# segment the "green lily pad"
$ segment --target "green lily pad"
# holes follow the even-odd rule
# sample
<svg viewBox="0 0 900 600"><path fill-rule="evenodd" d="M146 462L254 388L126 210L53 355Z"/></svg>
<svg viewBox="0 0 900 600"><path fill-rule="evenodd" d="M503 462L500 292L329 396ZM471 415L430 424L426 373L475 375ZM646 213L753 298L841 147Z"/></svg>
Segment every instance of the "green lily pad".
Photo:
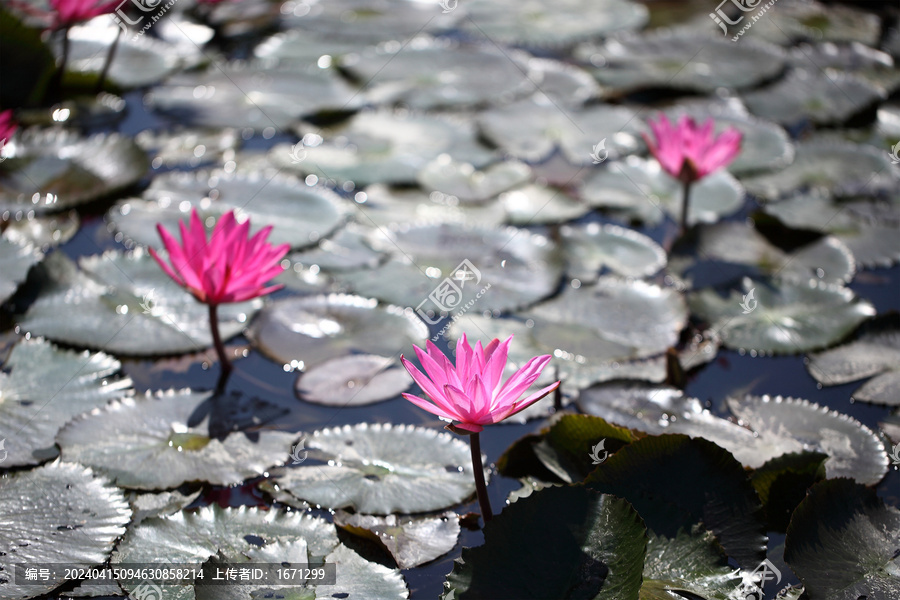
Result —
<svg viewBox="0 0 900 600"><path fill-rule="evenodd" d="M641 570L647 547L646 530L640 516L627 501L580 487L551 488L536 492L508 506L484 528L485 542L482 546L464 549L447 578L442 600L458 598L515 598L520 599L571 598L615 599L636 598L641 585ZM555 515L552 520L545 517L549 514Z"/></svg>
<svg viewBox="0 0 900 600"><path fill-rule="evenodd" d="M422 224L458 224L470 226L495 227L501 225L506 220L507 214L502 204L498 202L474 205L461 205L443 194L436 192L427 194L416 188L392 188L382 185L370 185L357 194L356 198L359 203L357 219L366 226L384 227L399 226L405 223ZM531 211L527 205L524 211L530 216L540 207L535 207ZM510 212L516 212L513 207Z"/></svg>
<svg viewBox="0 0 900 600"><path fill-rule="evenodd" d="M666 88L710 93L721 87L736 89L752 87L779 74L785 66L785 55L779 48L759 42L735 44L729 40L700 35L694 30L675 31L658 30L648 33L620 36L601 44L587 43L576 48L575 56L589 66L601 85L621 93L626 93L643 89Z"/></svg>
<svg viewBox="0 0 900 600"><path fill-rule="evenodd" d="M79 465L56 461L30 471L13 474L0 480L0 504L7 515L0 527L0 581L3 585L3 598L25 599L49 593L65 581L61 568L56 570L50 580L20 583L13 573L17 563L28 565L47 565L51 563L79 563L90 566L105 563L118 537L122 535L132 514L121 492L102 477L96 477L90 469Z"/></svg>
<svg viewBox="0 0 900 600"><path fill-rule="evenodd" d="M752 113L786 125L795 125L805 120L822 125L842 123L888 95L883 88L855 75L830 69L823 70L817 64L815 69L795 69L786 77L766 87L745 93L742 98Z"/></svg>
<svg viewBox="0 0 900 600"><path fill-rule="evenodd" d="M382 230L374 231L368 243L377 250L393 253L392 258L377 268L335 274L338 282L358 293L410 308L432 324L441 320L440 314L471 309L480 312L491 310L509 310L526 306L552 294L557 288L562 269L552 242L545 237L512 227L493 229L448 224L399 227L389 232Z"/></svg>
<svg viewBox="0 0 900 600"><path fill-rule="evenodd" d="M468 445L448 434L410 425L362 424L315 431L306 441L309 457L328 462L322 465L304 465L282 471L276 481L279 488L309 502L330 508L352 508L357 512L384 515L397 512L412 513L439 510L461 502L474 492L473 473Z"/></svg>
<svg viewBox="0 0 900 600"><path fill-rule="evenodd" d="M15 215L14 220L10 220L3 234L4 239L22 245L30 244L41 250L45 251L69 241L79 229L79 218L77 213L73 211L48 215L36 215L29 210L25 215L20 212Z"/></svg>
<svg viewBox="0 0 900 600"><path fill-rule="evenodd" d="M888 267L900 260L900 217L900 209L890 205L874 203L865 200L842 202L829 199L826 195L813 193L799 195L783 201L766 205L765 210L790 227L815 230L830 233L850 249L857 263L866 268Z"/></svg>
<svg viewBox="0 0 900 600"><path fill-rule="evenodd" d="M768 461L753 473L751 480L760 497L765 510L769 528L776 531L786 531L792 515L796 508L805 497L808 489L815 483L826 478L825 462L828 456L818 452L786 453Z"/></svg>
<svg viewBox="0 0 900 600"><path fill-rule="evenodd" d="M875 309L870 303L859 298L848 288L811 280L795 280L782 278L760 281L744 278L742 284L744 294L734 290L726 299L710 288L688 294L688 303L692 312L721 334L724 343L728 348L749 350L769 354L795 354L826 347L841 340L867 318L875 315Z"/></svg>
<svg viewBox="0 0 900 600"><path fill-rule="evenodd" d="M633 230L609 224L602 225L593 223L585 225L566 225L560 229L563 251L566 257L568 275L586 283L596 280L600 271L604 269L625 277L643 278L653 275L666 265L666 252L650 238Z"/></svg>
<svg viewBox="0 0 900 600"><path fill-rule="evenodd" d="M278 65L288 65L298 69L314 65L319 66L341 65L345 61L352 61L369 45L365 41L357 40L336 39L326 34L321 36L315 32L293 29L275 34L259 43L253 50L254 56L260 59L277 61Z"/></svg>
<svg viewBox="0 0 900 600"><path fill-rule="evenodd" d="M533 97L482 112L477 116L479 128L488 139L512 156L528 162L539 162L548 158L558 146L566 160L576 165L593 165L592 153L596 145L603 143L597 154L598 158L619 158L644 147L640 134L642 127L637 111L630 108L600 104L577 108L561 108L554 102L538 97Z"/></svg>
<svg viewBox="0 0 900 600"><path fill-rule="evenodd" d="M203 481L218 485L233 485L263 474L269 467L282 465L289 457L290 446L298 435L284 432L262 430L252 441L240 433L232 433L222 440L212 435L208 416L196 424L192 418L202 404L210 399L211 393L198 393L187 390L177 392L171 391L138 399L127 398L74 420L59 433L57 440L66 459L84 464L104 473L122 487L142 489L169 489L190 481ZM101 432L116 431L116 436L105 437Z"/></svg>
<svg viewBox="0 0 900 600"><path fill-rule="evenodd" d="M623 447L595 469L584 483L590 488L628 500L643 518L650 531L674 539L680 530L691 531L694 525L702 521L704 527L712 531L727 554L745 567L755 566L765 557L766 541L761 504L742 467L730 453L710 441L679 435L663 435L643 438Z"/></svg>
<svg viewBox="0 0 900 600"><path fill-rule="evenodd" d="M507 49L501 50L495 44L463 45L447 40L419 40L407 46L390 45L364 52L357 61L344 66L355 79L370 83L365 92L369 100L378 104L393 104L402 103L414 109L432 109L442 107L465 107L513 100L535 90L536 86L529 77L529 57L518 51Z"/></svg>
<svg viewBox="0 0 900 600"><path fill-rule="evenodd" d="M359 406L373 403L396 397L409 388L411 383L408 373L397 362L394 358L364 354L354 354L332 359L312 367L298 378L295 387L299 396L308 402L331 406Z"/></svg>
<svg viewBox="0 0 900 600"><path fill-rule="evenodd" d="M277 144L268 152L268 158L275 166L288 170L362 186L372 183L415 183L417 172L431 160L446 154L458 160L482 166L491 158L492 153L477 142L474 127L468 120L398 111L381 110L359 112L343 126L337 128L325 139L316 132L304 135L299 145Z"/></svg>
<svg viewBox="0 0 900 600"><path fill-rule="evenodd" d="M683 192L681 183L663 170L657 161L630 156L623 161L616 162L594 171L586 178L581 187L581 196L594 207L605 209L621 217L639 219L651 225L659 224L668 216L674 219L680 218ZM724 169L707 176L692 186L688 212L688 224L712 223L739 210L744 204L744 189L738 181Z"/></svg>
<svg viewBox="0 0 900 600"><path fill-rule="evenodd" d="M366 244L366 239L370 232L368 228L351 223L347 227L343 228L332 237L320 240L316 247L305 251L288 255L288 259L295 264L295 270L298 262L302 265L314 266L323 271L342 271L367 267L371 268L377 266L383 255Z"/></svg>
<svg viewBox="0 0 900 600"><path fill-rule="evenodd" d="M888 599L900 595L900 560L896 551L900 542L900 511L883 503L873 490L847 480L835 480L818 483L795 511L787 531L784 556L786 562L804 584L809 595L829 600L864 597Z"/></svg>
<svg viewBox="0 0 900 600"><path fill-rule="evenodd" d="M81 204L109 195L133 185L144 175L147 169L147 159L142 150L128 138L114 134L99 134L86 138L80 137L76 133L59 129L39 130L32 129L17 135L6 147L7 158L0 173L0 211L34 211L40 213L58 210Z"/></svg>
<svg viewBox="0 0 900 600"><path fill-rule="evenodd" d="M450 510L437 516L409 517L398 518L395 514L382 517L347 513L339 510L335 515L335 524L346 531L376 542L385 548L392 556L400 569L410 569L427 563L453 550L456 545L460 530L458 515Z"/></svg>
<svg viewBox="0 0 900 600"><path fill-rule="evenodd" d="M295 28L332 40L344 40L372 44L385 41L391 47L400 48L401 44L419 34L433 32L453 26L461 17L454 11L442 13L440 5L433 5L412 0L336 0L331 2L307 4L298 2L282 8L280 22L286 28Z"/></svg>
<svg viewBox="0 0 900 600"><path fill-rule="evenodd" d="M454 197L461 203L480 203L490 199L505 191L523 184L530 178L531 169L523 163L509 161L500 162L478 171L472 164L454 161L447 155L443 155L423 166L417 178L421 187L427 191L437 191L445 195Z"/></svg>
<svg viewBox="0 0 900 600"><path fill-rule="evenodd" d="M128 499L133 512L132 525L136 525L142 521L149 518L171 516L183 510L199 498L203 490L199 489L193 493L186 495L178 491L169 491L158 493L137 493L131 492Z"/></svg>
<svg viewBox="0 0 900 600"><path fill-rule="evenodd" d="M745 35L787 46L798 40L811 40L837 42L859 42L872 46L877 45L880 36L881 26L879 17L873 13L853 6L828 4L812 1L778 4L774 18L762 18L755 22Z"/></svg>
<svg viewBox="0 0 900 600"><path fill-rule="evenodd" d="M82 257L77 265L60 253L53 253L42 264L44 271L41 293L18 324L22 330L58 341L103 350L111 353L140 356L181 353L205 349L212 345L207 308L165 274L149 254L139 248L128 254L110 251L102 255ZM220 333L226 339L241 332L250 318L263 304L257 299L249 302L221 305L219 309Z"/></svg>
<svg viewBox="0 0 900 600"><path fill-rule="evenodd" d="M205 72L175 75L145 95L145 102L151 107L180 123L194 126L248 128L263 130L267 128L284 129L301 117L325 111L343 111L358 108L361 103L358 93L332 70L312 67L305 69L272 68L258 62L234 62L226 64L218 64Z"/></svg>
<svg viewBox="0 0 900 600"><path fill-rule="evenodd" d="M499 201L506 213L506 221L511 224L523 227L547 224L556 224L578 219L591 211L591 207L586 203L574 197L568 192L561 189L535 184L529 184L513 190L500 194ZM481 221L482 226L487 225Z"/></svg>
<svg viewBox="0 0 900 600"><path fill-rule="evenodd" d="M181 128L174 131L156 131L149 129L139 132L135 137L135 142L151 154L151 166L155 169L183 166L193 167L214 162L222 162L232 159L241 143L239 132L231 128L220 130L192 129Z"/></svg>
<svg viewBox="0 0 900 600"><path fill-rule="evenodd" d="M472 36L485 37L497 43L539 47L568 45L582 40L606 36L615 33L639 29L647 22L649 13L645 6L628 0L604 0L589 3L582 0L567 0L555 3L552 7L537 0L518 2L514 0L477 0L466 5L467 18L461 28Z"/></svg>
<svg viewBox="0 0 900 600"><path fill-rule="evenodd" d="M314 244L334 231L344 219L347 209L340 197L322 186L310 186L293 177L280 175L232 174L217 170L187 173L174 172L156 177L141 199L130 199L117 204L107 216L111 224L129 240L142 245L158 248L162 245L156 226L160 224L173 234L178 231L179 221L188 222L192 210L196 208L210 233L214 223L226 212L234 210L239 220L251 219L251 235L266 226L273 226L267 242L274 245L287 243L296 248Z"/></svg>
<svg viewBox="0 0 900 600"><path fill-rule="evenodd" d="M29 243L17 243L5 237L1 237L0 242L0 278L0 305L13 295L20 284L24 282L31 267L39 262L43 256L42 252Z"/></svg>
<svg viewBox="0 0 900 600"><path fill-rule="evenodd" d="M341 294L332 294L281 300L271 303L254 321L248 332L251 342L272 359L288 365L298 365L302 368L312 367L328 360L356 353L362 353L383 356L396 356L409 349L411 344L420 344L428 335L428 329L415 315L395 306L378 306L376 300Z"/></svg>
<svg viewBox="0 0 900 600"><path fill-rule="evenodd" d="M900 73L894 67L894 60L888 53L877 50L858 42L838 45L832 42L824 42L815 44L803 44L790 50L789 60L798 69L808 68L812 62L817 69L833 69L852 74L876 87L882 88L892 94L900 84Z"/></svg>
<svg viewBox="0 0 900 600"><path fill-rule="evenodd" d="M865 332L852 342L832 349L810 355L807 367L810 373L820 384L828 386L842 384L873 376L876 376L854 392L853 399L888 405L900 405L900 329L897 324L888 322L884 327L877 327Z"/></svg>
<svg viewBox="0 0 900 600"><path fill-rule="evenodd" d="M3 370L0 374L0 436L4 441L4 467L36 464L57 454L54 443L58 431L73 417L104 405L110 400L122 398L131 393L131 380L126 377L115 377L121 363L106 354L60 350L44 340L36 339L24 339L16 344L3 364Z"/></svg>
<svg viewBox="0 0 900 600"><path fill-rule="evenodd" d="M900 173L890 162L890 154L872 146L842 143L809 142L798 144L795 159L791 165L778 172L745 178L742 181L750 193L768 200L777 200L801 191L817 191L835 195L874 194L881 190L894 190L900 180Z"/></svg>

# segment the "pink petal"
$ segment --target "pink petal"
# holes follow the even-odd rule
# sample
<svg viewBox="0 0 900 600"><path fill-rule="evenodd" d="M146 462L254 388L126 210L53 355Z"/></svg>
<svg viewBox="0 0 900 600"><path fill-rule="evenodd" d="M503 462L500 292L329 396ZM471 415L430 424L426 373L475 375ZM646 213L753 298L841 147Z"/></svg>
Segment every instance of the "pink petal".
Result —
<svg viewBox="0 0 900 600"><path fill-rule="evenodd" d="M406 393L402 393L402 396L407 400L421 408L439 417L442 417L451 420L455 420L456 417L446 414L435 405L426 400L412 394Z"/></svg>
<svg viewBox="0 0 900 600"><path fill-rule="evenodd" d="M536 402L545 397L552 392L557 389L561 382L557 381L549 386L541 389L520 402L516 402L503 413L496 415L498 418L494 422L499 422L527 408Z"/></svg>

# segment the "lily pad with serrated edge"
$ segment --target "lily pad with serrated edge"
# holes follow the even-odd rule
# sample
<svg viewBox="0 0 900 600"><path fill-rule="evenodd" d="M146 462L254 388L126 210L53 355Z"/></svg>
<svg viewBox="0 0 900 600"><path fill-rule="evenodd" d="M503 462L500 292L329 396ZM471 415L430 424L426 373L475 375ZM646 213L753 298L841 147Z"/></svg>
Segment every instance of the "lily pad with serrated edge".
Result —
<svg viewBox="0 0 900 600"><path fill-rule="evenodd" d="M148 164L145 154L131 139L115 134L98 134L85 138L73 132L57 129L25 131L9 142L4 151L7 156L0 174L0 211L34 211L40 213L59 210L82 204L114 193L135 184L145 174Z"/></svg>
<svg viewBox="0 0 900 600"><path fill-rule="evenodd" d="M883 88L855 75L832 70L821 70L818 66L814 69L795 69L785 78L766 87L745 93L742 98L750 110L758 116L787 125L795 125L807 120L819 125L839 124L885 98L887 94Z"/></svg>
<svg viewBox="0 0 900 600"><path fill-rule="evenodd" d="M733 290L727 298L723 298L713 289L705 289L687 295L692 314L705 321L722 336L723 342L728 348L749 350L769 354L795 354L823 348L840 341L866 319L875 315L875 309L870 303L857 297L849 288L810 280L779 278L761 281L744 278L742 285L744 294ZM749 297L752 289L754 298Z"/></svg>
<svg viewBox="0 0 900 600"><path fill-rule="evenodd" d="M382 356L395 356L428 336L428 329L415 315L395 306L379 306L376 300L344 294L331 294L280 300L271 303L254 321L248 333L252 343L272 359L287 364L298 361L309 367L340 357L355 353L364 353Z"/></svg>
<svg viewBox="0 0 900 600"><path fill-rule="evenodd" d="M344 67L356 80L370 83L365 92L367 98L377 104L403 104L415 109L425 109L471 107L513 100L536 90L536 85L529 77L529 56L517 50L501 49L490 43L461 45L455 42L443 40L414 40L408 47L399 45L370 50L361 54L359 59Z"/></svg>
<svg viewBox="0 0 900 600"><path fill-rule="evenodd" d="M44 270L41 292L19 323L22 330L57 341L104 350L112 353L140 356L181 353L204 349L212 345L207 308L168 277L150 255L139 248L128 254L110 251L102 255L82 257L77 265L60 253L54 253L42 263ZM226 339L238 334L263 303L258 299L249 302L221 305L219 311L221 336Z"/></svg>
<svg viewBox="0 0 900 600"><path fill-rule="evenodd" d="M29 471L16 473L0 480L0 505L6 516L0 526L0 568L4 599L25 599L49 593L65 582L62 569L57 568L49 580L21 583L13 572L17 563L27 565L48 565L54 563L73 563L87 566L100 565L106 561L116 541L125 531L131 512L121 492L104 478L95 476L91 469L75 464L56 461Z"/></svg>
<svg viewBox="0 0 900 600"><path fill-rule="evenodd" d="M625 217L639 219L651 225L659 224L668 216L674 219L680 218L683 192L681 184L662 169L658 162L631 156L624 160L608 164L588 175L581 187L580 195L591 205ZM745 193L742 185L726 171L716 171L692 185L687 218L689 224L716 222L723 217L737 212L743 206Z"/></svg>
<svg viewBox="0 0 900 600"><path fill-rule="evenodd" d="M672 388L628 384L600 386L581 392L579 407L587 413L599 416L612 423L653 434L676 433L707 439L728 450L746 467L759 468L767 461L789 453L811 450L827 454L826 473L829 478L851 476L866 484L876 484L886 473L887 458L882 444L870 429L848 416L800 399L764 396L748 396L742 399L728 398L728 405L733 415L740 420L741 424L715 416L696 399L684 397L681 392Z"/></svg>
<svg viewBox="0 0 900 600"><path fill-rule="evenodd" d="M319 241L316 247L302 252L290 254L288 257L292 262L310 266L314 265L323 271L340 271L366 267L375 267L382 260L382 253L372 249L365 241L370 232L368 228L351 223L331 237Z"/></svg>
<svg viewBox="0 0 900 600"><path fill-rule="evenodd" d="M601 104L576 108L559 106L550 101L535 97L481 112L477 118L479 128L488 139L512 156L528 162L538 162L548 158L558 146L568 162L577 165L592 165L594 148L599 145L596 156L601 159L618 158L645 147L640 135L642 125L637 111L631 108Z"/></svg>
<svg viewBox="0 0 900 600"><path fill-rule="evenodd" d="M585 225L565 225L560 229L563 251L566 257L568 275L584 282L595 281L602 269L607 269L618 275L639 278L647 277L656 273L666 265L666 252L650 238L636 231L614 225L593 223Z"/></svg>
<svg viewBox="0 0 900 600"><path fill-rule="evenodd" d="M493 153L477 141L474 127L469 119L401 111L378 110L360 112L349 119L345 124L323 135L314 132L303 136L300 145L277 144L266 154L270 162L283 169L362 186L374 183L414 183L419 170L431 160L445 153L455 159L481 166L493 158ZM310 126L313 131L320 131Z"/></svg>
<svg viewBox="0 0 900 600"><path fill-rule="evenodd" d="M461 502L474 492L473 474L469 449L465 443L447 434L428 429L406 425L363 424L316 431L305 439L310 457L329 462L322 465L303 465L285 470L276 481L279 488L312 503L331 508L352 508L358 512L371 514L412 513L439 510Z"/></svg>
<svg viewBox="0 0 900 600"><path fill-rule="evenodd" d="M575 48L575 57L585 62L601 85L621 93L627 93L643 89L666 88L711 93L721 87L736 89L752 87L777 75L784 69L785 53L778 47L759 42L735 44L728 40L701 34L694 30L656 30L648 33L625 35L609 39L601 44L587 43Z"/></svg>
<svg viewBox="0 0 900 600"><path fill-rule="evenodd" d="M1 237L0 242L0 305L13 295L20 284L24 282L31 267L42 259L43 254L30 243L17 243L5 237Z"/></svg>
<svg viewBox="0 0 900 600"><path fill-rule="evenodd" d="M798 144L794 161L784 169L773 173L744 178L742 182L750 193L768 200L778 200L796 193L808 191L847 196L858 193L870 196L883 190L894 190L900 181L900 172L891 163L889 153L868 145L841 143L810 142Z"/></svg>
<svg viewBox="0 0 900 600"><path fill-rule="evenodd" d="M895 321L883 320L884 325L872 327L850 343L810 355L807 368L812 376L821 384L827 386L842 384L870 377L874 377L852 394L853 399L881 404L894 405L900 404L900 329Z"/></svg>
<svg viewBox="0 0 900 600"><path fill-rule="evenodd" d="M353 354L347 356L335 358L312 367L298 378L295 387L299 396L308 402L331 406L359 406L377 402L398 396L412 384L408 374L394 358L364 354Z"/></svg>
<svg viewBox="0 0 900 600"><path fill-rule="evenodd" d="M447 579L442 600L450 600L461 597L488 598L514 597L521 600L553 598L636 598L641 585L641 571L647 547L646 529L641 518L627 501L581 487L549 487L536 492L509 505L484 527L485 544L474 548L464 548ZM553 519L545 518L549 514L555 514Z"/></svg>
<svg viewBox="0 0 900 600"><path fill-rule="evenodd" d="M267 242L273 245L287 243L296 249L309 246L332 233L344 220L347 208L339 196L322 186L310 186L295 177L267 174L231 174L216 170L187 173L173 172L156 177L141 199L129 199L119 203L107 214L111 225L135 243L156 248L163 247L156 225L161 225L173 235L177 235L179 221L188 222L192 210L196 208L207 229L208 236L215 222L226 212L234 210L239 221L249 219L251 223L250 235L267 226L273 226Z"/></svg>
<svg viewBox="0 0 900 600"><path fill-rule="evenodd" d="M900 567L897 548L900 543L900 512L894 507L885 505L873 490L847 480L840 479L821 482L814 486L794 512L785 541L784 559L805 586L808 594L828 600L836 600L866 596L875 599L897 597L900 592Z"/></svg>
<svg viewBox="0 0 900 600"><path fill-rule="evenodd" d="M39 339L22 339L14 346L8 357L2 364L3 370L0 374L0 438L5 440L3 465L7 467L36 464L56 454L54 443L58 431L73 417L104 405L109 401L122 398L132 393L130 378L116 376L121 363L104 353L78 352L58 349L46 341Z"/></svg>
<svg viewBox="0 0 900 600"><path fill-rule="evenodd" d="M284 129L300 118L326 111L345 111L359 108L362 97L332 70L311 67L306 69L273 68L259 62L232 62L218 65L202 73L177 74L151 90L144 99L149 107L180 123L194 126L248 128L263 130L267 128Z"/></svg>
<svg viewBox="0 0 900 600"><path fill-rule="evenodd" d="M411 517L400 517L396 515L378 516L347 513L339 510L335 515L335 525L355 535L375 541L384 547L392 556L400 569L408 569L425 564L453 550L456 545L460 530L458 515L451 510L435 516Z"/></svg>
<svg viewBox="0 0 900 600"><path fill-rule="evenodd" d="M137 493L131 492L128 499L133 512L132 524L135 525L148 518L171 516L186 508L199 498L202 488L194 492L186 495L176 490L157 493Z"/></svg>
<svg viewBox="0 0 900 600"><path fill-rule="evenodd" d="M486 201L499 194L526 182L530 177L531 169L523 163L511 161L503 161L478 170L471 164L454 161L447 155L442 155L424 166L419 172L417 178L420 185L426 191L436 191L448 196L455 197L460 203L478 203Z"/></svg>
<svg viewBox="0 0 900 600"><path fill-rule="evenodd" d="M434 192L427 194L418 189L389 187L384 185L377 184L366 187L357 198L361 202L355 218L361 224L368 227L388 228L406 223L421 224L449 224L454 223L472 226L494 227L503 224L507 216L503 206L498 202L481 205L462 205L439 193Z"/></svg>

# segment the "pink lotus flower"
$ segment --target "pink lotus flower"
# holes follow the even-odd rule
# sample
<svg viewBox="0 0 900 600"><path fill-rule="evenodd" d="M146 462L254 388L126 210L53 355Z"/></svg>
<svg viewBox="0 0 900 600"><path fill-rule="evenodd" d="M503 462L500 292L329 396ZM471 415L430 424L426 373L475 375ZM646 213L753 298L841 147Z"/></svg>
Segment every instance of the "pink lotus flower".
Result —
<svg viewBox="0 0 900 600"><path fill-rule="evenodd" d="M495 338L484 348L479 340L473 351L464 334L456 344L456 367L431 342L427 342L427 353L416 346L415 351L428 376L426 376L401 355L401 361L414 380L433 402L405 392L402 396L421 408L446 420L455 421L455 427L477 433L482 431L484 425L497 423L523 410L556 389L560 382L550 385L519 401L519 397L535 382L552 357L548 355L533 358L503 383L501 379L506 364L512 336L503 342Z"/></svg>
<svg viewBox="0 0 900 600"><path fill-rule="evenodd" d="M13 111L9 109L4 111L0 112L0 151L5 146L7 142L13 135L18 127L17 123L13 120Z"/></svg>
<svg viewBox="0 0 900 600"><path fill-rule="evenodd" d="M112 2L104 3L100 0L48 0L55 12L54 25L56 29L70 26L87 21L99 15L111 13L115 10L120 2L113 0Z"/></svg>
<svg viewBox="0 0 900 600"><path fill-rule="evenodd" d="M696 181L717 170L730 164L740 152L742 135L738 130L730 127L717 137L713 136L714 121L710 118L699 127L692 117L682 115L674 127L665 115L660 115L658 122L647 121L656 139L655 143L648 136L644 135L650 151L668 173L684 182Z"/></svg>
<svg viewBox="0 0 900 600"><path fill-rule="evenodd" d="M195 208L188 227L180 221L181 245L158 223L157 228L168 252L171 267L162 260L152 247L149 251L167 274L180 285L188 289L199 301L212 305L244 301L264 295L283 287L279 285L264 287L265 283L283 271L280 261L290 248L287 244L275 247L266 242L271 226L264 228L248 240L249 220L238 225L232 210L219 219L210 239L207 240L205 228Z"/></svg>

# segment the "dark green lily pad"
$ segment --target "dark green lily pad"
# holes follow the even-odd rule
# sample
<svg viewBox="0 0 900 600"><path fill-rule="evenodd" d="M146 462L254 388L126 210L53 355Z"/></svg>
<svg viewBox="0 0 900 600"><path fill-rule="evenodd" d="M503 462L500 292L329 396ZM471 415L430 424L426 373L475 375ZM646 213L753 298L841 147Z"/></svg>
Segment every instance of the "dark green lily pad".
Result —
<svg viewBox="0 0 900 600"><path fill-rule="evenodd" d="M110 251L102 255L82 257L77 265L60 253L55 253L42 262L43 276L41 293L18 324L23 330L55 340L119 354L144 356L191 352L212 346L207 307L168 277L150 256L140 248L128 254ZM239 333L263 303L258 299L249 302L223 305L219 307L220 331L225 340Z"/></svg>
<svg viewBox="0 0 900 600"><path fill-rule="evenodd" d="M112 194L137 182L147 171L147 160L142 150L130 139L116 134L98 134L84 139L73 132L58 129L26 131L16 136L6 147L7 158L0 173L0 211L27 211L44 212L60 210Z"/></svg>
<svg viewBox="0 0 900 600"><path fill-rule="evenodd" d="M631 156L622 161L612 163L594 171L586 178L581 187L581 196L594 207L605 209L620 217L639 219L651 225L659 224L668 216L674 219L680 219L683 192L681 183L664 171L656 160ZM722 170L707 176L692 186L688 214L688 224L712 223L739 210L743 206L745 193L741 184L728 171Z"/></svg>
<svg viewBox="0 0 900 600"><path fill-rule="evenodd" d="M776 531L786 531L794 510L806 496L808 488L826 478L825 462L828 456L818 452L788 453L768 461L753 473L751 480L760 497L765 510L769 528Z"/></svg>
<svg viewBox="0 0 900 600"><path fill-rule="evenodd" d="M464 549L447 578L442 599L469 598L488 599L514 597L518 599L587 598L616 600L637 597L641 584L641 572L647 544L646 530L640 516L625 500L580 487L545 488L508 506L484 528L486 542L482 546ZM545 518L547 514L557 515L552 519Z"/></svg>
<svg viewBox="0 0 900 600"><path fill-rule="evenodd" d="M57 454L54 443L58 431L73 417L104 405L110 400L122 398L131 393L131 379L115 377L121 364L111 357L101 353L78 352L58 349L46 341L38 339L24 339L16 344L3 364L3 370L0 374L0 436L4 441L4 467L37 464Z"/></svg>
<svg viewBox="0 0 900 600"><path fill-rule="evenodd" d="M451 511L434 516L398 518L395 514L384 517L347 513L339 510L335 515L335 525L356 535L375 541L384 547L392 556L400 569L408 569L425 564L453 550L456 545L460 530L458 515Z"/></svg>
<svg viewBox="0 0 900 600"><path fill-rule="evenodd" d="M102 477L96 477L90 469L80 465L56 461L30 471L17 473L0 479L0 503L7 514L16 518L4 518L0 528L0 580L3 584L3 598L24 599L46 594L65 582L62 569L56 569L50 580L20 583L13 573L18 562L27 565L48 565L52 563L79 563L87 566L98 565L106 561L118 537L122 535L132 514L121 492Z"/></svg>
<svg viewBox="0 0 900 600"><path fill-rule="evenodd" d="M886 506L873 490L847 480L835 480L818 483L795 511L787 531L784 559L804 584L810 597L818 597L828 600L865 597L875 599L896 598L900 592L900 559L896 550L900 544L900 511L893 507Z"/></svg>
<svg viewBox="0 0 900 600"><path fill-rule="evenodd" d="M875 315L875 309L870 303L857 297L849 288L811 280L780 278L762 281L743 278L743 293L733 290L726 299L710 288L688 294L688 303L693 313L706 322L721 335L724 343L729 348L749 350L769 354L795 354L826 347L841 340L867 318Z"/></svg>
<svg viewBox="0 0 900 600"><path fill-rule="evenodd" d="M328 508L353 508L356 512L384 515L392 513L413 513L439 510L461 502L474 492L473 474L469 448L465 443L446 433L409 425L363 424L316 431L305 440L310 458L328 462L320 465L305 464L279 472L276 482L277 489L286 491L297 497Z"/></svg>
<svg viewBox="0 0 900 600"><path fill-rule="evenodd" d="M333 232L345 218L347 208L340 197L322 186L310 186L293 177L273 174L232 174L219 170L186 173L174 172L157 177L143 195L143 199L130 199L117 204L107 216L112 226L123 233L127 239L142 245L160 248L162 244L156 226L161 223L171 234L176 235L179 221L188 222L192 209L196 208L208 231L212 232L212 224L228 211L235 210L238 220L251 219L251 234L270 224L273 228L267 241L274 245L287 243L296 248L312 245Z"/></svg>
<svg viewBox="0 0 900 600"><path fill-rule="evenodd" d="M298 435L279 431L260 431L252 441L239 432L232 433L223 439L217 439L210 431L209 416L198 423L193 423L192 416L212 394L187 391L171 391L154 396L149 395L139 399L125 399L74 420L59 433L57 439L65 459L87 465L107 475L122 487L142 489L170 489L190 481L203 481L218 485L233 485L262 474L270 467L282 465L290 457L289 449ZM108 437L101 433L114 430L117 435Z"/></svg>
<svg viewBox="0 0 900 600"><path fill-rule="evenodd" d="M428 329L413 313L394 306L378 306L376 300L342 294L332 294L281 300L271 303L253 323L248 333L253 344L274 360L299 368L308 368L332 359L355 353L364 353L382 356L397 356L404 351L409 351L411 344L420 344L428 335Z"/></svg>

